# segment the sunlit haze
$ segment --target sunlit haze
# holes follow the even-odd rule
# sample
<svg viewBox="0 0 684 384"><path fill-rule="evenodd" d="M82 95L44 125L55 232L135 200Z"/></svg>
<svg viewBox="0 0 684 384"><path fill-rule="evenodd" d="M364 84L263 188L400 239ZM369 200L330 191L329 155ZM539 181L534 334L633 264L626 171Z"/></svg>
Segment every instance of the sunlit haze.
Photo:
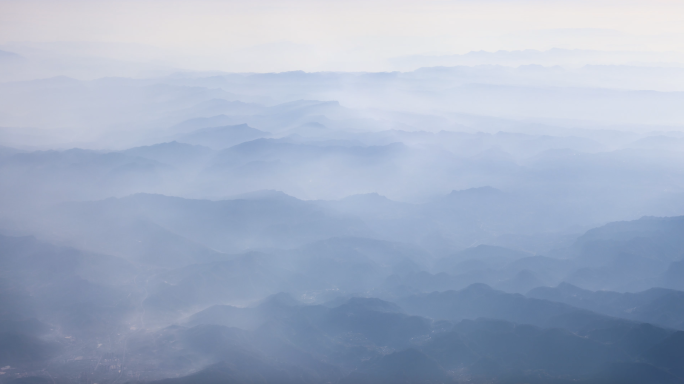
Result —
<svg viewBox="0 0 684 384"><path fill-rule="evenodd" d="M644 60L644 52L667 54L660 60L671 60L684 54L684 4L679 1L518 1L434 1L303 1L293 0L263 1L149 1L56 1L38 0L12 1L2 0L0 4L0 43L28 54L43 55L62 54L74 57L98 57L162 68L248 72L274 72L294 70L319 71L387 71L404 69L394 59L412 55L454 55L475 51L572 49L635 53L632 61Z"/></svg>

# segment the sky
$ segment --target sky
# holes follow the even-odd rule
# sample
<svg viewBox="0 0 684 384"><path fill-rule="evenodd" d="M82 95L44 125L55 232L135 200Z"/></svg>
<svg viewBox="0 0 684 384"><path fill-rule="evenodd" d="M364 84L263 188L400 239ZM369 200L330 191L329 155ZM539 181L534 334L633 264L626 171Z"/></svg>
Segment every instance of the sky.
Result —
<svg viewBox="0 0 684 384"><path fill-rule="evenodd" d="M426 0L422 1L350 0L263 0L241 1L200 0L196 1L160 0L0 0L0 49L27 52L49 52L75 56L85 55L125 61L154 63L188 69L261 72L289 70L339 70L360 71L389 70L389 59L413 55L454 55L473 51L573 49L611 51L684 53L684 1L649 0L543 1L512 0L456 1Z"/></svg>

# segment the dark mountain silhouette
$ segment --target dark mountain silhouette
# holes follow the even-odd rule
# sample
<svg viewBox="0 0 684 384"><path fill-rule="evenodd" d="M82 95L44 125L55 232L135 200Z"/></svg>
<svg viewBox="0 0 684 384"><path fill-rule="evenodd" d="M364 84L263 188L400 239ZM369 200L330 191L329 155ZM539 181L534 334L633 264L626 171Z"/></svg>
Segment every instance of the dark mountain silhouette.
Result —
<svg viewBox="0 0 684 384"><path fill-rule="evenodd" d="M356 219L328 213L315 205L292 198L288 199L255 198L216 201L178 198L159 195L140 194L120 199L64 204L49 213L48 218L62 222L62 230L53 234L63 240L78 241L79 233L88 233L90 241L82 247L103 252L121 254L143 258L150 263L168 260L168 266L174 267L190 261L217 260L223 257L213 249L228 252L237 252L251 248L267 248L277 244L292 247L327 237L361 234L364 228L363 223Z"/></svg>
<svg viewBox="0 0 684 384"><path fill-rule="evenodd" d="M565 303L579 308L583 308L608 315L618 317L651 323L670 328L683 329L684 325L682 318L684 314L684 292L659 288L654 288L638 293L622 293L606 291L599 291L595 292L581 289L570 284L564 283L555 288L543 287L532 289L527 295L529 297Z"/></svg>
<svg viewBox="0 0 684 384"><path fill-rule="evenodd" d="M646 258L653 263L660 261L668 262L681 260L684 256L682 248L684 241L679 235L684 232L684 217L669 217L665 218L651 217L645 217L638 220L612 223L589 231L577 239L572 249L585 259L590 259L594 262L605 262L622 254L628 254Z"/></svg>
<svg viewBox="0 0 684 384"><path fill-rule="evenodd" d="M528 298L519 294L511 294L495 290L484 284L474 284L459 291L436 292L406 297L398 301L399 305L409 313L428 317L439 320L459 321L463 319L490 318L545 327L553 326L565 328L574 331L578 331L596 326L604 322L620 324L621 320L615 319L599 314L560 303L544 300Z"/></svg>
<svg viewBox="0 0 684 384"><path fill-rule="evenodd" d="M538 327L499 320L464 320L456 323L434 322L424 318L404 315L396 304L376 299L352 298L332 306L306 305L287 295L279 294L270 297L255 307L243 308L212 307L193 317L195 321L201 318L207 323L189 328L168 328L162 332L169 343L178 343L174 354L187 356L198 353L213 364L193 374L166 382L223 382L227 380L266 382L280 382L295 374L302 381L368 382L447 383L467 378L475 382L499 381L526 382L562 382L566 380L585 382L618 382L625 374L615 368L621 364L640 378L653 377L677 383L677 355L667 351L677 351L678 333L642 323L613 321L605 317L578 333L566 329ZM212 320L223 321L239 313L248 314L262 325L247 331L211 324ZM278 372L279 378L271 377L269 372ZM378 347L392 348L388 354ZM264 374L255 379L258 371Z"/></svg>
<svg viewBox="0 0 684 384"><path fill-rule="evenodd" d="M418 383L444 383L455 382L437 362L415 349L407 349L407 350L396 352L368 362L357 371L342 380L341 383L403 383L407 384Z"/></svg>
<svg viewBox="0 0 684 384"><path fill-rule="evenodd" d="M680 380L684 380L684 331L679 331L674 333L673 333L656 345L651 348L643 354L645 360L655 365L663 368L672 374L680 378Z"/></svg>
<svg viewBox="0 0 684 384"><path fill-rule="evenodd" d="M191 145L172 141L174 142L163 143L150 146L138 147L129 149L122 152L128 155L142 157L180 168L194 165L206 159L210 156L212 152L209 148L198 145Z"/></svg>

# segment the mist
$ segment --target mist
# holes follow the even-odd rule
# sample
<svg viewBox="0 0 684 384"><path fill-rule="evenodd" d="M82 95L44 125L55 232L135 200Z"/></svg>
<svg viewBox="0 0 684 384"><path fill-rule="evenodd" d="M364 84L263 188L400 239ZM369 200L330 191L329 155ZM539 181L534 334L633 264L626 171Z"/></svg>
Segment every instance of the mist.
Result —
<svg viewBox="0 0 684 384"><path fill-rule="evenodd" d="M159 2L0 1L0 383L265 383L684 383L684 55L680 5L670 2L424 2L222 2Z"/></svg>

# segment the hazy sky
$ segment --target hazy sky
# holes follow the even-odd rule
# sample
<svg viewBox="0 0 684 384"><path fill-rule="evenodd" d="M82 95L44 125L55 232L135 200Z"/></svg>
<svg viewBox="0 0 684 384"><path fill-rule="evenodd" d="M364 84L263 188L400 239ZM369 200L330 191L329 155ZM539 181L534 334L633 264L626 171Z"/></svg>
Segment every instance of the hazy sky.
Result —
<svg viewBox="0 0 684 384"><path fill-rule="evenodd" d="M0 0L0 43L7 49L17 42L63 43L32 46L74 54L91 54L130 61L155 61L183 67L201 69L266 71L298 68L308 70L371 70L384 69L386 59L413 54L454 54L477 50L485 51L558 48L633 51L669 51L684 52L684 1L649 0L583 1L520 1L516 0L454 1L426 0L419 1L299 0L201 0L197 1L177 0L87 0Z"/></svg>

